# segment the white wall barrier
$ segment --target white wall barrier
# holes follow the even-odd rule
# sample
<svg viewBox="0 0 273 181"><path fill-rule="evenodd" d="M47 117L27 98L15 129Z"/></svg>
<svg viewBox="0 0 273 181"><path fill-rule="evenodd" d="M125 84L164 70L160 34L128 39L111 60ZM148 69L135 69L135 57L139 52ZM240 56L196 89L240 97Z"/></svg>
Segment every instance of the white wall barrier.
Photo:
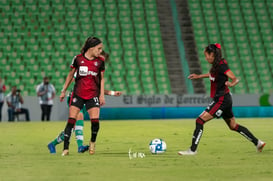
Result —
<svg viewBox="0 0 273 181"><path fill-rule="evenodd" d="M102 109L103 114L108 116L103 116L107 119L113 119L120 118L123 116L111 115L114 111L108 111L112 108L117 110L115 114L123 114L126 108L136 108L134 111L138 111L142 109L136 109L139 108L182 108L176 110L182 110L185 108L192 110L200 111L200 107L203 109L208 105L211 100L207 95L196 94L192 95L187 94L185 95L123 95L119 97L110 96L106 96L106 105ZM266 107L271 107L273 110L273 94L265 94L261 95L255 94L248 94L242 95L235 94L233 97L233 107L249 107L253 108ZM31 121L41 121L41 110L40 106L38 102L38 98L34 96L24 96L25 103L21 106L29 109ZM54 121L67 120L68 116L68 108L65 100L64 102L60 102L58 97L55 97L54 104L52 109L51 120ZM8 121L7 111L7 107L6 102L2 109L2 121ZM24 116L21 114L20 119L24 120ZM132 114L130 118L131 119L135 117ZM149 111L152 109L147 109L145 110ZM153 114L157 114L156 110ZM167 117L161 117L164 118L169 118ZM138 113L134 113L137 115ZM136 115L136 119L138 118ZM149 116L146 118L150 118Z"/></svg>

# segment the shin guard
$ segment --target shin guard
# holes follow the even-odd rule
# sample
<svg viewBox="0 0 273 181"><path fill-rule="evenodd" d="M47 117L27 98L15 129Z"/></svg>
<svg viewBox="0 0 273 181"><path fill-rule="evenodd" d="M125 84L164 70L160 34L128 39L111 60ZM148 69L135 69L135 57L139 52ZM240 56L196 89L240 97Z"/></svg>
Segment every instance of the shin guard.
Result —
<svg viewBox="0 0 273 181"><path fill-rule="evenodd" d="M100 119L91 119L91 131L92 133L90 142L91 141L92 142L96 142L96 138L100 127L99 120Z"/></svg>
<svg viewBox="0 0 273 181"><path fill-rule="evenodd" d="M259 144L258 143L258 139L245 127L241 125L237 124L234 130L233 128L233 130L238 132L239 133L254 144L255 145Z"/></svg>
<svg viewBox="0 0 273 181"><path fill-rule="evenodd" d="M196 127L194 131L192 140L191 151L195 152L198 146L198 145L203 133L203 124L206 122L199 117L196 120Z"/></svg>
<svg viewBox="0 0 273 181"><path fill-rule="evenodd" d="M77 142L78 147L79 147L83 145L84 136L83 135L83 131L84 121L82 120L77 120L75 127L75 135Z"/></svg>
<svg viewBox="0 0 273 181"><path fill-rule="evenodd" d="M64 150L68 150L69 148L69 144L72 131L76 121L77 120L73 118L69 118L66 126L64 132Z"/></svg>

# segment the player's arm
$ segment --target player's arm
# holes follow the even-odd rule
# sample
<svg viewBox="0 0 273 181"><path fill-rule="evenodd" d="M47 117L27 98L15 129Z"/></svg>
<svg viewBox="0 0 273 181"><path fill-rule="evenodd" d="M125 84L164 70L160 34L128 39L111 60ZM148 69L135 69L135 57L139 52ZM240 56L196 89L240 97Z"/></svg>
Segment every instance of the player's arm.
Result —
<svg viewBox="0 0 273 181"><path fill-rule="evenodd" d="M209 78L209 73L205 74L198 74L200 75L196 74L190 74L188 77L188 79L192 79L190 80L196 79L205 78Z"/></svg>
<svg viewBox="0 0 273 181"><path fill-rule="evenodd" d="M67 88L68 88L72 81L74 76L74 74L76 70L75 68L71 68L66 78L66 80L63 86L63 89L61 90L60 101L63 101L64 99Z"/></svg>
<svg viewBox="0 0 273 181"><path fill-rule="evenodd" d="M230 70L226 72L226 76L227 75L230 80L231 78L231 82L227 81L225 83L226 86L231 87L236 86L234 85L238 84L239 80L234 74L231 70Z"/></svg>
<svg viewBox="0 0 273 181"><path fill-rule="evenodd" d="M100 88L100 98L99 96L100 101L100 105L104 105L105 104L104 89L104 81L105 83L104 76L104 71L101 72Z"/></svg>
<svg viewBox="0 0 273 181"><path fill-rule="evenodd" d="M120 91L116 91L108 90L104 90L104 94L106 95L115 96L119 96L123 93Z"/></svg>

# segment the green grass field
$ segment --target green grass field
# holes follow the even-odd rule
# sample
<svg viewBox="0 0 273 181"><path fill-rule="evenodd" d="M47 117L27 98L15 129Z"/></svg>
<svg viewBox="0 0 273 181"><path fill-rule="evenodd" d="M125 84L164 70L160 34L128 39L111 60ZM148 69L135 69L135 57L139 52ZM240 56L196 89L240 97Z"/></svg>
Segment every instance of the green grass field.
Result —
<svg viewBox="0 0 273 181"><path fill-rule="evenodd" d="M87 153L79 154L76 147L75 137L71 137L70 151L70 155L65 157L61 156L63 144L57 145L57 154L50 155L46 146L65 126L66 122L32 122L0 123L0 181L13 180L27 181L38 180L58 180L75 181L85 180L108 181L147 181L154 180L159 181L204 180L215 181L232 180L237 181L248 180L273 180L273 154L272 137L273 119L268 119L256 118L254 119L237 119L237 122L247 127L259 138L267 142L267 145L262 153L257 153L253 144L237 133L230 131L222 120L213 120L205 125L204 133L200 143L197 155L185 157L177 155L177 151L188 148L191 142L192 133L195 126L195 120L153 120L119 121L101 121L101 129L97 141L96 154L91 156ZM158 137L164 139L167 144L167 152L160 155L153 155L149 153L148 145L151 139ZM146 158L139 158L129 159L128 152L130 148L134 152L140 152L145 153ZM85 121L85 142L87 143L90 137L90 123Z"/></svg>

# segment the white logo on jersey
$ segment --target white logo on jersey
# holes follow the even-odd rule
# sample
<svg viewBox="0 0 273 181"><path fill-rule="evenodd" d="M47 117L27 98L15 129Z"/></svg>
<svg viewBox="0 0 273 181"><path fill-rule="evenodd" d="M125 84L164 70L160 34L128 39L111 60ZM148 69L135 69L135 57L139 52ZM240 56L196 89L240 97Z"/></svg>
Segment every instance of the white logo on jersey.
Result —
<svg viewBox="0 0 273 181"><path fill-rule="evenodd" d="M93 76L97 76L98 73L97 73L93 71L88 71L88 67L86 66L80 66L79 69L79 75L82 76L92 75Z"/></svg>
<svg viewBox="0 0 273 181"><path fill-rule="evenodd" d="M210 109L210 105L211 107L214 103L214 102L213 100L207 107L207 109Z"/></svg>
<svg viewBox="0 0 273 181"><path fill-rule="evenodd" d="M87 76L88 71L88 67L86 66L80 66L79 69L79 75L82 76Z"/></svg>
<svg viewBox="0 0 273 181"><path fill-rule="evenodd" d="M74 103L77 102L77 98L73 98L73 100L72 100Z"/></svg>
<svg viewBox="0 0 273 181"><path fill-rule="evenodd" d="M216 116L220 117L222 115L223 111L219 109L215 114L216 114Z"/></svg>
<svg viewBox="0 0 273 181"><path fill-rule="evenodd" d="M88 75L97 76L98 73L92 71L88 71Z"/></svg>
<svg viewBox="0 0 273 181"><path fill-rule="evenodd" d="M81 61L81 63L84 63L84 61Z"/></svg>
<svg viewBox="0 0 273 181"><path fill-rule="evenodd" d="M94 65L97 66L98 66L98 62L94 62Z"/></svg>

